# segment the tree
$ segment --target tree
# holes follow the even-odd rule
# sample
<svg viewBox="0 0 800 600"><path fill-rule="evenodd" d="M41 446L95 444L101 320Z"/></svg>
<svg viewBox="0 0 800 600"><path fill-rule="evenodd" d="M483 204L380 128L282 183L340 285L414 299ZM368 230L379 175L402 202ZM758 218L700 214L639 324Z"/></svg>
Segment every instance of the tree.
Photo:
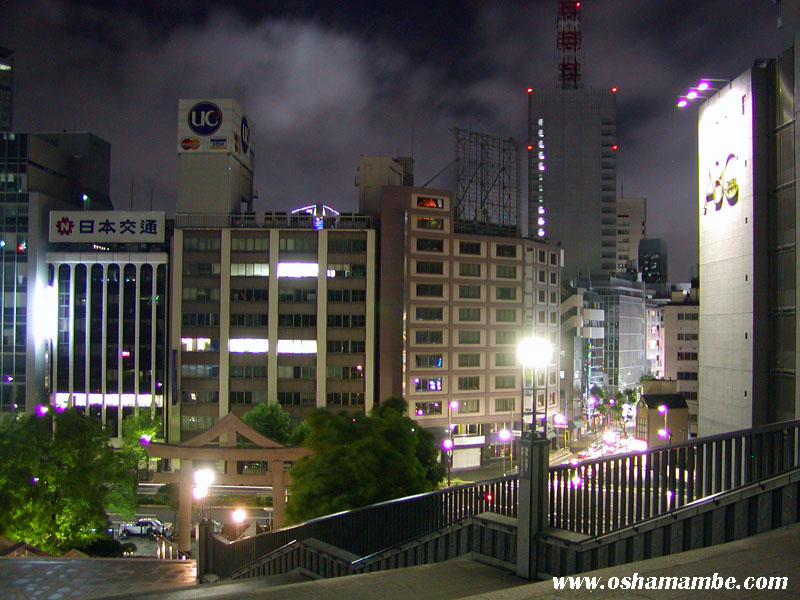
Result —
<svg viewBox="0 0 800 600"><path fill-rule="evenodd" d="M4 457L0 467L0 534L13 539L26 541L50 553L59 553L73 547L85 547L104 536L108 523L107 509L126 515L136 514L136 481L133 467L124 454L116 451L109 445L109 438L98 419L81 416L73 408L60 413L49 413L43 418L28 414L0 424L0 454Z"/></svg>
<svg viewBox="0 0 800 600"><path fill-rule="evenodd" d="M291 426L291 418L287 412L277 403L270 404L264 403L259 403L242 416L242 421L255 430L265 436L273 440L284 444L289 441Z"/></svg>
<svg viewBox="0 0 800 600"><path fill-rule="evenodd" d="M392 499L432 490L444 474L440 471L436 482L436 471L428 463L432 441L415 422L397 411L397 403L383 404L369 416L342 413L333 414L321 409L313 412L307 417L309 432L304 445L315 453L299 460L292 471L293 481L291 499L287 506L287 515L290 521L295 522Z"/></svg>
<svg viewBox="0 0 800 600"><path fill-rule="evenodd" d="M162 429L161 419L146 411L141 411L137 414L131 415L122 420L123 452L128 453L136 469L147 469L149 462L147 453L142 444L143 439L151 440L161 437Z"/></svg>

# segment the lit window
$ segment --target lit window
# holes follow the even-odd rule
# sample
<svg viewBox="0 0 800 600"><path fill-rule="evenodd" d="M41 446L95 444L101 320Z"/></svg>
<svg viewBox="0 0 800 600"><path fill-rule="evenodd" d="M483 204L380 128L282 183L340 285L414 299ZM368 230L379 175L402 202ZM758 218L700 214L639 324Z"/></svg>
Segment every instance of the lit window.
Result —
<svg viewBox="0 0 800 600"><path fill-rule="evenodd" d="M291 340L285 339L283 340L278 340L277 351L280 354L317 354L317 344L316 340Z"/></svg>
<svg viewBox="0 0 800 600"><path fill-rule="evenodd" d="M229 340L229 351L232 353L264 353L268 352L269 344L269 339L249 338L233 338Z"/></svg>
<svg viewBox="0 0 800 600"><path fill-rule="evenodd" d="M277 264L277 268L278 277L290 277L294 278L307 277L317 277L319 273L319 267L317 263L283 262Z"/></svg>

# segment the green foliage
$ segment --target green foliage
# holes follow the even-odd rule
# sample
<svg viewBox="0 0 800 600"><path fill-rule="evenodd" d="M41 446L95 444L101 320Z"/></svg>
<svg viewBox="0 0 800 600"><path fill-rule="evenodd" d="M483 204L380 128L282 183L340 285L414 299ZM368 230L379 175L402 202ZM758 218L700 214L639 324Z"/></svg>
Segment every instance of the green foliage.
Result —
<svg viewBox="0 0 800 600"><path fill-rule="evenodd" d="M4 458L0 466L0 535L16 540L23 540L55 555L73 547L85 547L104 536L108 524L107 509L127 515L136 512L136 485L135 474L123 453L117 452L109 445L109 438L98 419L80 416L73 408L62 413L50 413L43 418L28 414L0 425L0 453Z"/></svg>
<svg viewBox="0 0 800 600"><path fill-rule="evenodd" d="M179 485L175 483L168 483L161 486L156 492L153 497L154 503L167 506L172 512L177 512L179 500Z"/></svg>
<svg viewBox="0 0 800 600"><path fill-rule="evenodd" d="M303 444L309 432L309 427L307 422L304 420L297 424L293 429L289 437L288 444L292 446L299 446Z"/></svg>
<svg viewBox="0 0 800 600"><path fill-rule="evenodd" d="M273 440L284 444L289 441L291 426L291 418L287 412L277 403L268 404L266 403L261 403L256 405L242 416L242 421L255 430L265 436Z"/></svg>
<svg viewBox="0 0 800 600"><path fill-rule="evenodd" d="M391 406L384 403L369 416L330 413L320 409L311 413L307 418L309 432L304 445L315 453L299 460L291 472L294 480L287 509L288 519L295 522L396 498L432 490L444 475L429 464L431 458L432 436L426 436L415 422L398 411L396 403Z"/></svg>
<svg viewBox="0 0 800 600"><path fill-rule="evenodd" d="M162 426L161 419L152 415L146 411L141 411L137 414L131 415L123 419L122 426L123 452L130 455L130 460L137 469L146 468L148 464L148 458L147 453L141 442L142 436L148 436L149 439L155 439L162 436Z"/></svg>

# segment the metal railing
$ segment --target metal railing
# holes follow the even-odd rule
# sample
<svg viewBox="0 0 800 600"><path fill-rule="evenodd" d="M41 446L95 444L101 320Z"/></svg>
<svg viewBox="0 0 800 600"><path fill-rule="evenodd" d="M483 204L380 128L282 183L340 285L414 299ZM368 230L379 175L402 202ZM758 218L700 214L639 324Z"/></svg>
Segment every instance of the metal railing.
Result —
<svg viewBox="0 0 800 600"><path fill-rule="evenodd" d="M598 536L643 521L702 498L750 484L800 466L800 421L792 421L724 434L653 449L644 452L613 456L586 461L574 466L566 465L549 468L548 480L549 510L549 526L594 536Z"/></svg>
<svg viewBox="0 0 800 600"><path fill-rule="evenodd" d="M210 571L220 577L225 577L244 566L292 542L313 538L360 557L367 556L451 524L465 517L472 516L488 511L516 518L518 485L517 476L506 476L482 482L462 485L372 505L307 521L297 525L231 542L212 535L210 543Z"/></svg>
<svg viewBox="0 0 800 600"><path fill-rule="evenodd" d="M271 213L231 214L175 214L175 227L179 229L195 229L242 228L273 229L277 228L300 229L374 229L378 227L379 220L371 216L359 214L344 214L319 217L308 214L291 214L276 212Z"/></svg>

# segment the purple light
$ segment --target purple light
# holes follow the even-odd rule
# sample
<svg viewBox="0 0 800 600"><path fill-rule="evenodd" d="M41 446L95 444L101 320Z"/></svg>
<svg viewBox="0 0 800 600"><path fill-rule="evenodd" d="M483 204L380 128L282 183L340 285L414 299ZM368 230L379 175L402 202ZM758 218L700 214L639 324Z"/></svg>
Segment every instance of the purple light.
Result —
<svg viewBox="0 0 800 600"><path fill-rule="evenodd" d="M667 413L668 408L667 406L662 404L663 405L658 406L658 412L663 415Z"/></svg>
<svg viewBox="0 0 800 600"><path fill-rule="evenodd" d="M663 428L658 430L658 436L663 439L667 439L669 437L670 433L667 429Z"/></svg>
<svg viewBox="0 0 800 600"><path fill-rule="evenodd" d="M597 397L593 396L590 396L586 401L587 406L590 407L595 407L597 403Z"/></svg>
<svg viewBox="0 0 800 600"><path fill-rule="evenodd" d="M453 440L449 439L446 439L442 441L442 447L445 451L449 451L453 449L454 443L453 445Z"/></svg>
<svg viewBox="0 0 800 600"><path fill-rule="evenodd" d="M680 98L677 103L678 108L684 108L688 106L689 105L689 101L685 98Z"/></svg>
<svg viewBox="0 0 800 600"><path fill-rule="evenodd" d="M63 405L56 404L55 406L55 410L58 412L64 412L67 406Z"/></svg>
<svg viewBox="0 0 800 600"><path fill-rule="evenodd" d="M150 444L151 440L151 436L148 434L142 434L140 438L140 444L142 445L146 445Z"/></svg>
<svg viewBox="0 0 800 600"><path fill-rule="evenodd" d="M691 100L697 98L699 94L697 90L691 89L687 91L686 97Z"/></svg>
<svg viewBox="0 0 800 600"><path fill-rule="evenodd" d="M43 417L48 413L49 407L44 405L39 404L41 405L37 405L36 412L38 417Z"/></svg>
<svg viewBox="0 0 800 600"><path fill-rule="evenodd" d="M500 431L498 435L500 440L504 442L508 442L511 438L511 434L508 430L504 429Z"/></svg>
<svg viewBox="0 0 800 600"><path fill-rule="evenodd" d="M449 408L452 410L455 410L459 408L459 401L455 400L451 400L449 404Z"/></svg>
<svg viewBox="0 0 800 600"><path fill-rule="evenodd" d="M31 476L30 481L31 485L35 485L39 482L39 478L35 476Z"/></svg>
<svg viewBox="0 0 800 600"><path fill-rule="evenodd" d="M613 398L612 397L609 401L609 405L612 406L614 406L616 404L616 400Z"/></svg>
<svg viewBox="0 0 800 600"><path fill-rule="evenodd" d="M703 91L708 90L710 87L710 82L709 82L705 80L700 80L698 83L697 88L698 90Z"/></svg>

